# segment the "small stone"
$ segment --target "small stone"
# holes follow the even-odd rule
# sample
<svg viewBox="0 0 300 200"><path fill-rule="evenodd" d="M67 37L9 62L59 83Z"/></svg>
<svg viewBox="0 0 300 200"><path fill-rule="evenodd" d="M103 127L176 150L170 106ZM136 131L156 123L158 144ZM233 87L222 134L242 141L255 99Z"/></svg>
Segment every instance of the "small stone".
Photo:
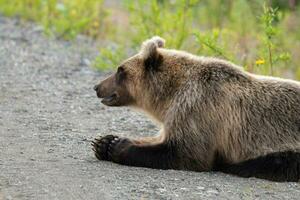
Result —
<svg viewBox="0 0 300 200"><path fill-rule="evenodd" d="M220 193L218 191L213 189L209 189L208 191L207 189L207 193L211 194L215 194L216 195Z"/></svg>
<svg viewBox="0 0 300 200"><path fill-rule="evenodd" d="M49 153L53 153L54 151L54 149L50 149L46 152Z"/></svg>
<svg viewBox="0 0 300 200"><path fill-rule="evenodd" d="M80 62L80 65L85 66L90 66L91 65L91 61L90 60L86 58L82 58Z"/></svg>
<svg viewBox="0 0 300 200"><path fill-rule="evenodd" d="M162 193L168 191L164 188L159 188L159 190L158 188L159 192L161 192Z"/></svg>
<svg viewBox="0 0 300 200"><path fill-rule="evenodd" d="M206 187L198 186L197 189L202 190L206 189L204 188Z"/></svg>
<svg viewBox="0 0 300 200"><path fill-rule="evenodd" d="M186 191L190 190L187 188L180 188L180 190Z"/></svg>

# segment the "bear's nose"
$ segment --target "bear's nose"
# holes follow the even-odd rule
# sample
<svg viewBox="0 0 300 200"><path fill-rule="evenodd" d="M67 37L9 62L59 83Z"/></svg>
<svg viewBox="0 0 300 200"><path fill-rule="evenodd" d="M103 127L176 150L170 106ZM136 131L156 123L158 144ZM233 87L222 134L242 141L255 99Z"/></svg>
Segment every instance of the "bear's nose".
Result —
<svg viewBox="0 0 300 200"><path fill-rule="evenodd" d="M93 89L96 91L98 90L98 86L100 85L95 85Z"/></svg>

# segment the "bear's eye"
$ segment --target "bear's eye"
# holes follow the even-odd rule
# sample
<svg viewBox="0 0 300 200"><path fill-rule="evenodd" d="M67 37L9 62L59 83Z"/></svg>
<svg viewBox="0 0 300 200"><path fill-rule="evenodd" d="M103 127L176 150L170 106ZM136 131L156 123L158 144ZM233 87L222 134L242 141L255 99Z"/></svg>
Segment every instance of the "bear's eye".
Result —
<svg viewBox="0 0 300 200"><path fill-rule="evenodd" d="M124 68L125 67L120 66L120 68L119 66L117 70L116 79L118 84L122 83L125 79L126 75Z"/></svg>

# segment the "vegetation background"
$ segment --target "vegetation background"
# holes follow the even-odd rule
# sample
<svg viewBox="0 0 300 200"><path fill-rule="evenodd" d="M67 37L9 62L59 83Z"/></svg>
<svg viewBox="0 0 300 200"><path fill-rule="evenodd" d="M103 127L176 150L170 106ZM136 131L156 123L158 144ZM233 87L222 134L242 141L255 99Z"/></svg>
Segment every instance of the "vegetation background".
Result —
<svg viewBox="0 0 300 200"><path fill-rule="evenodd" d="M122 1L111 0L0 0L0 13L5 16L18 17L22 22L33 21L41 25L46 35L62 39L71 40L75 39L80 33L104 42L103 46L99 47L99 54L94 62L94 66L101 70L111 69L118 66L119 62L137 51L142 41L154 35L159 35L166 39L168 48L182 49L199 55L221 57L240 65L250 72L292 78L300 80L300 0L150 0L126 0Z"/></svg>

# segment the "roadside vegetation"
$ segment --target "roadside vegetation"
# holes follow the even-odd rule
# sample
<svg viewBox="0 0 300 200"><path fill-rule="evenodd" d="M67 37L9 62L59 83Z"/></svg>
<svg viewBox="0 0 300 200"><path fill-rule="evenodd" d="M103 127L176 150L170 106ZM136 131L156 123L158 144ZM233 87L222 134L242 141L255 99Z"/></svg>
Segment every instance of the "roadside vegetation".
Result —
<svg viewBox="0 0 300 200"><path fill-rule="evenodd" d="M143 0L105 1L101 0L0 0L0 14L17 17L24 21L28 20L33 21L41 25L46 35L70 40L75 38L79 34L84 34L96 39L106 41L105 46L100 47L98 57L94 60L94 65L101 70L110 69L117 66L121 60L133 54L139 47L142 41L154 35L159 35L166 39L168 48L182 49L199 55L214 56L224 58L244 67L247 71L263 74L288 77L300 80L300 2L296 0L223 0L155 0L151 1Z"/></svg>

